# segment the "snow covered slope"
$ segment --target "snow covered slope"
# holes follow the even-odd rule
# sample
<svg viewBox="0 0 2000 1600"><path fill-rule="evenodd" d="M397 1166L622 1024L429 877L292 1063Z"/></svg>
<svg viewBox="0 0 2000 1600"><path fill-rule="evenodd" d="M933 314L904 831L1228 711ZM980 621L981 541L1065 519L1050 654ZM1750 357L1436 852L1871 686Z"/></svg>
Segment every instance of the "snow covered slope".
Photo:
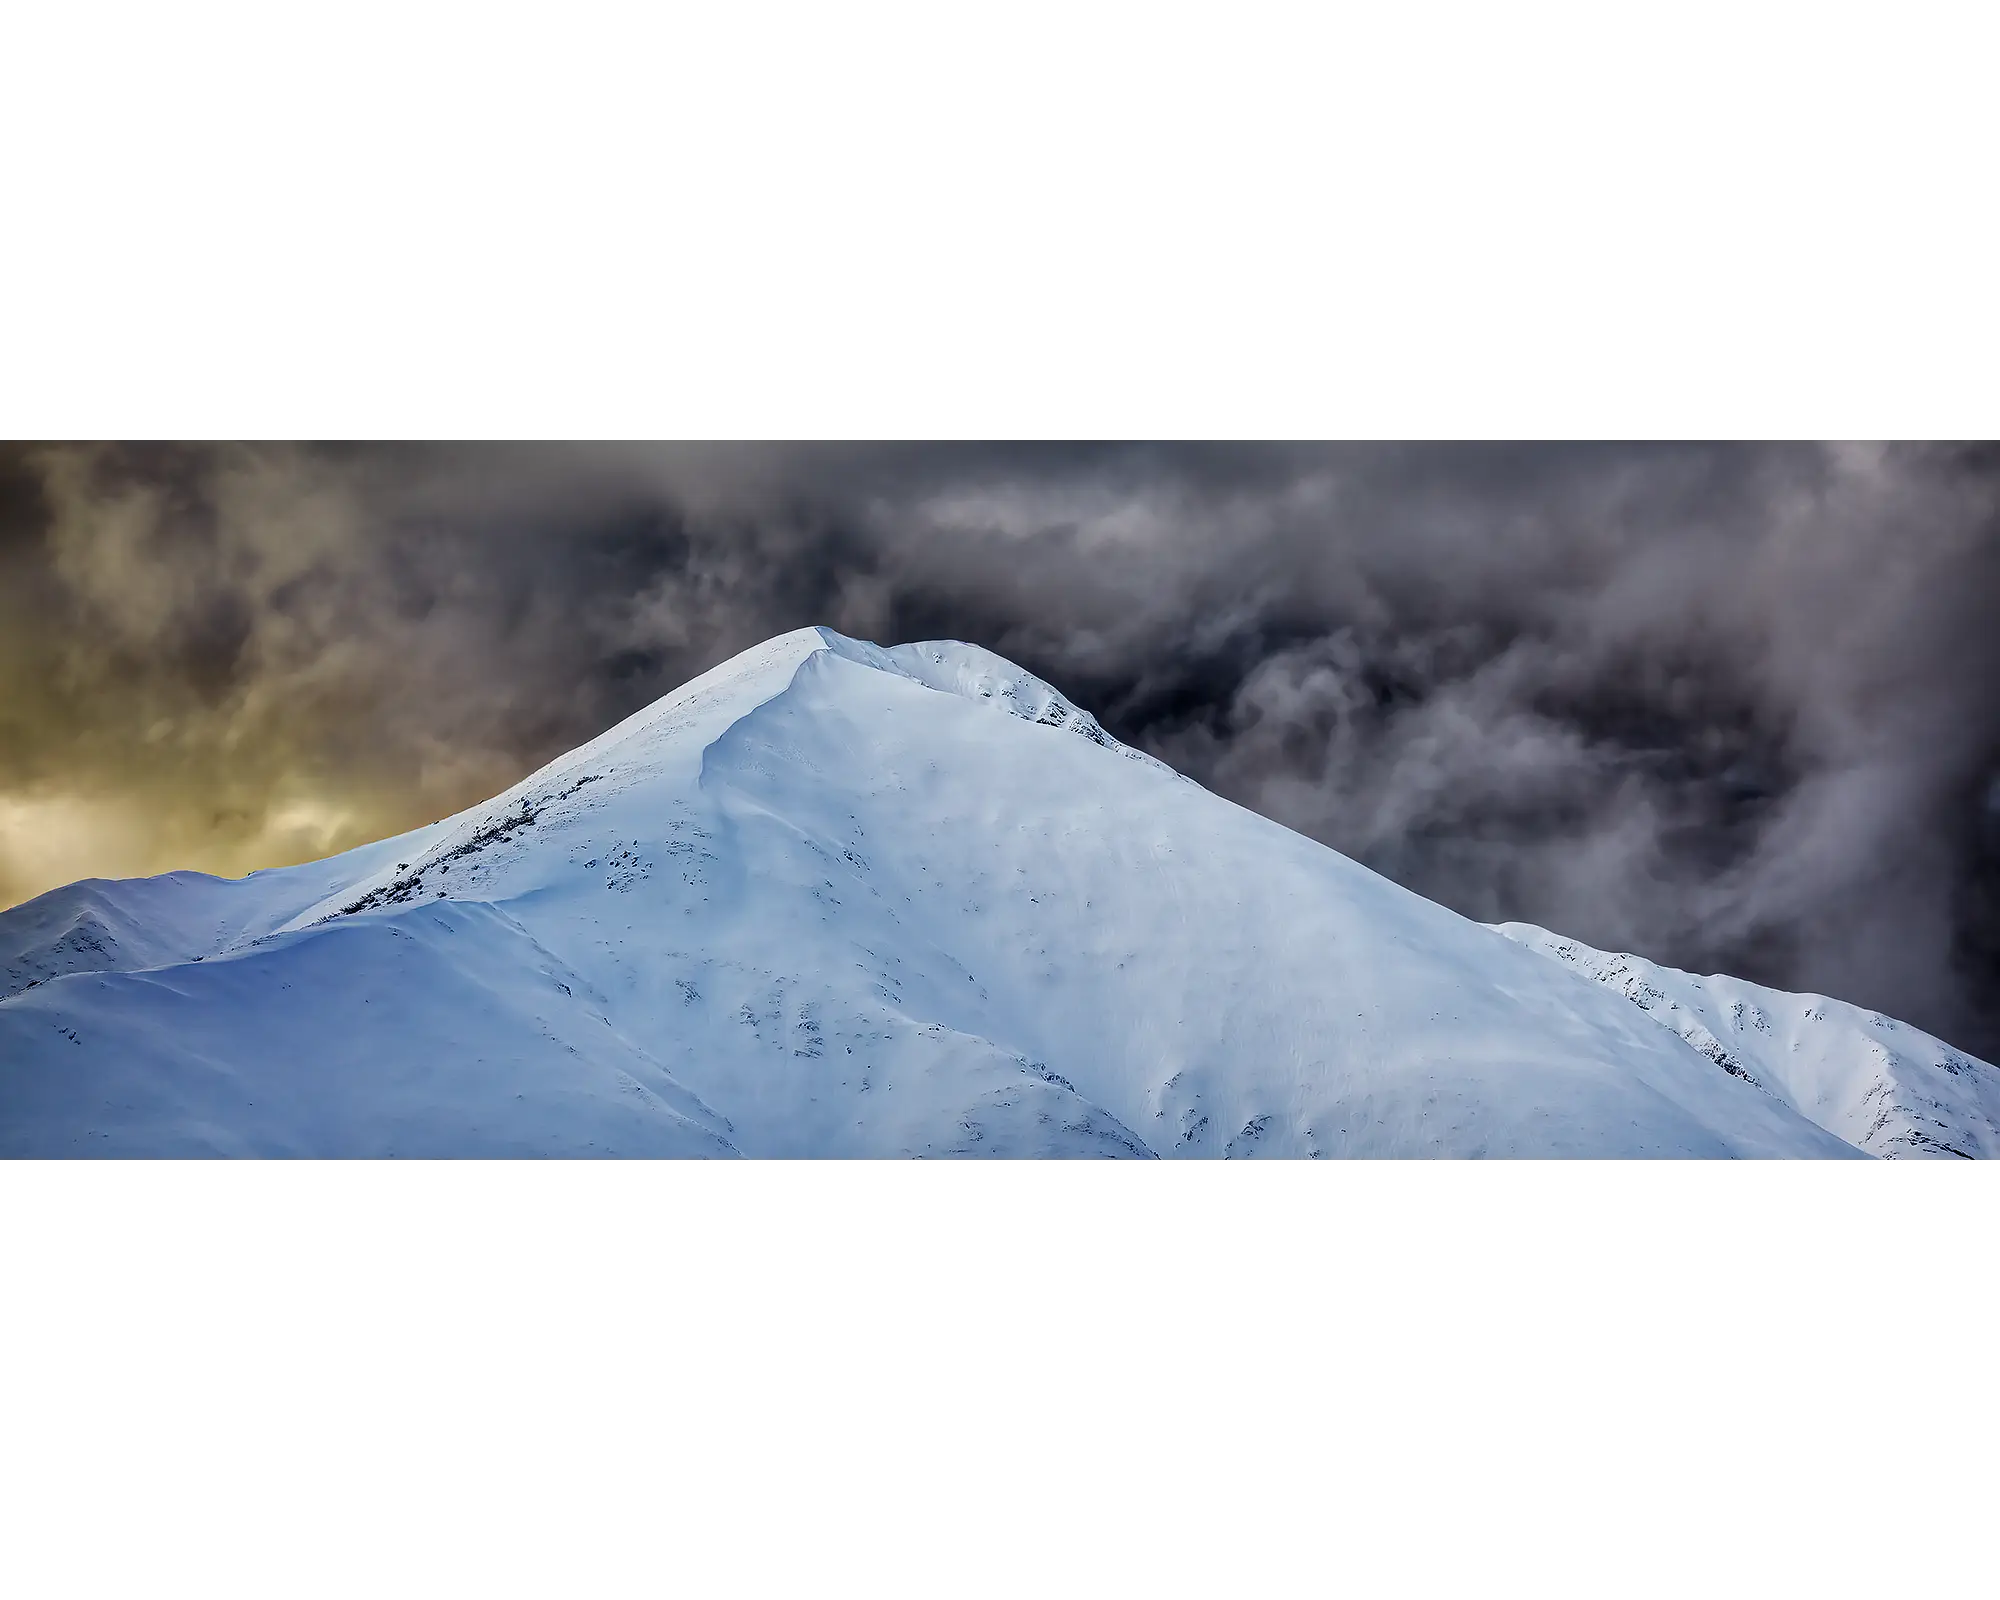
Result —
<svg viewBox="0 0 2000 1600"><path fill-rule="evenodd" d="M1124 748L1048 686L984 650L948 642L882 649L809 628L747 651L460 817L326 861L225 882L196 875L69 886L0 917L0 1151L14 1155L365 1155L1858 1156L1812 1109L1732 1073L1608 986L1444 909Z"/></svg>
<svg viewBox="0 0 2000 1600"><path fill-rule="evenodd" d="M1699 976L1657 965L1635 955L1605 953L1531 925L1510 922L1496 930L1618 992L1726 1071L1764 1089L1811 1120L1868 1152L1887 1157L1923 1156L2000 1157L2000 1071L1911 1026L1835 999L1777 991L1724 975Z"/></svg>

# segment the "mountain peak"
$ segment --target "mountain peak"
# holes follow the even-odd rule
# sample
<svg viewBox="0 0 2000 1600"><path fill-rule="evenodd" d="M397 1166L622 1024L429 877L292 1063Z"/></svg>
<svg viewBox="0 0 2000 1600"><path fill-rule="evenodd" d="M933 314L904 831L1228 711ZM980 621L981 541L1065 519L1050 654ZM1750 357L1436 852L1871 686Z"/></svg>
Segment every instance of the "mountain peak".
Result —
<svg viewBox="0 0 2000 1600"><path fill-rule="evenodd" d="M28 907L0 915L0 959L21 970L30 945L68 939L34 963L35 985L0 1002L0 1147L17 1154L1476 1156L1861 1155L1811 1093L1773 1094L1621 994L1506 932L1472 923L1124 747L1051 686L988 650L948 640L883 647L811 627L780 636L717 666L481 805L429 827L326 861L238 880L190 879L93 886L90 926Z"/></svg>

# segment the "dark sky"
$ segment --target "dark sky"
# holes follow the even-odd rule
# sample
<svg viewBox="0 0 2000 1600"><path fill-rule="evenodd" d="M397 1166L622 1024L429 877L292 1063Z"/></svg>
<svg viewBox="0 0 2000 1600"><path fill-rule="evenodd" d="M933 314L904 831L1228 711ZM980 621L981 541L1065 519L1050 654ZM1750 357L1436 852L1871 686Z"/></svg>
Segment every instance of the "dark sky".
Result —
<svg viewBox="0 0 2000 1600"><path fill-rule="evenodd" d="M223 872L323 854L469 805L712 663L773 633L815 621L882 642L951 635L988 645L1048 678L1124 737L1202 781L1472 916L1533 920L1597 944L1869 1003L2000 1058L2000 454L1969 446L928 446L9 447L0 452L0 905L72 878L196 866Z"/></svg>

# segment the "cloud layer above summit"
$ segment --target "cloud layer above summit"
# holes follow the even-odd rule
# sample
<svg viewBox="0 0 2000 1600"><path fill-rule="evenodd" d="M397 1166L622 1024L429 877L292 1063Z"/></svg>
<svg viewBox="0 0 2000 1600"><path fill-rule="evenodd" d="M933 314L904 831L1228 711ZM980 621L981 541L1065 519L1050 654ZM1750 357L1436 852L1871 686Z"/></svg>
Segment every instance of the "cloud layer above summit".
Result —
<svg viewBox="0 0 2000 1600"><path fill-rule="evenodd" d="M1875 1005L1993 1058L2000 1021L2000 459L1945 447L1285 446L935 446L12 447L0 456L0 904L71 879L193 866L224 872L323 854L463 808L700 670L772 634L817 621L870 640L965 637L1048 678L1130 744L1472 916L1530 920L1603 946Z"/></svg>

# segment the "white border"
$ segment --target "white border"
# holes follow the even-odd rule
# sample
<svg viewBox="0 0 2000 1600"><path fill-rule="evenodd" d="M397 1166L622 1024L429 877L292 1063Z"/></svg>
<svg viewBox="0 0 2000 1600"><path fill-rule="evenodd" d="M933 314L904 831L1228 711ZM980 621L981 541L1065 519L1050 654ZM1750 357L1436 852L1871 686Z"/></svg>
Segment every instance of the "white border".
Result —
<svg viewBox="0 0 2000 1600"><path fill-rule="evenodd" d="M1297 1582L1400 1593L1874 1593L1985 1577L1996 1388L1983 1380L1992 1184L1984 1168L1874 1165L1429 1164L1103 1167L1054 1165L77 1164L0 1166L7 1400L2 1568L14 1593L600 1593L611 1587L705 1593L1264 1593Z"/></svg>
<svg viewBox="0 0 2000 1600"><path fill-rule="evenodd" d="M11 153L0 283L9 311L0 433L17 437L1955 437L1995 432L1992 153L2000 144L1992 7L1765 4L1296 6L1058 3L537 7L369 1L334 9L79 3L10 18L0 146Z"/></svg>

